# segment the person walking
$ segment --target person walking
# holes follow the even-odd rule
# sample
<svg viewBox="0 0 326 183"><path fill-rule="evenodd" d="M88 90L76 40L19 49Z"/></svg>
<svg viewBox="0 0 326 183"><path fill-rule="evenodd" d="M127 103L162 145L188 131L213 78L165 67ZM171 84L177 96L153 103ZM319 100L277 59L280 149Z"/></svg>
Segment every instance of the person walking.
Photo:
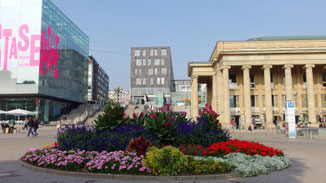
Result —
<svg viewBox="0 0 326 183"><path fill-rule="evenodd" d="M12 118L9 122L9 133L13 133L14 129L14 127L15 123L13 119Z"/></svg>
<svg viewBox="0 0 326 183"><path fill-rule="evenodd" d="M231 125L234 132L235 127L234 129L235 125L234 127L234 122L232 118L231 123Z"/></svg>
<svg viewBox="0 0 326 183"><path fill-rule="evenodd" d="M39 127L39 123L37 118L34 119L33 131L34 129L33 133L34 131L34 136L37 136L38 135L37 130Z"/></svg>
<svg viewBox="0 0 326 183"><path fill-rule="evenodd" d="M27 124L28 128L28 135L27 136L31 135L30 134L30 132L33 136L34 135L33 130L34 122L30 116L29 119L29 120Z"/></svg>

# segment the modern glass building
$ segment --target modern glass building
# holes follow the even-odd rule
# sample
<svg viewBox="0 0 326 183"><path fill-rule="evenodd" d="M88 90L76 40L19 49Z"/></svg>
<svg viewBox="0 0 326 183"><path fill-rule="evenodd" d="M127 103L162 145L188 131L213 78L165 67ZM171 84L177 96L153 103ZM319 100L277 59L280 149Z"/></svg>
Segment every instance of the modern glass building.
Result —
<svg viewBox="0 0 326 183"><path fill-rule="evenodd" d="M83 32L49 0L0 0L0 110L6 111L18 108L38 112L38 118L45 121L51 121L74 106L83 103L87 103L87 82L89 43L89 37Z"/></svg>

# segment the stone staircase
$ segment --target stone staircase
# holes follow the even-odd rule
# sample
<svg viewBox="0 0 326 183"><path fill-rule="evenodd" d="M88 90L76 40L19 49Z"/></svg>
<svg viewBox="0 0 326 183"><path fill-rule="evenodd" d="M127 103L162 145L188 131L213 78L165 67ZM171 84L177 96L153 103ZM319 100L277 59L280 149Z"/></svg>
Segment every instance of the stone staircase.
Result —
<svg viewBox="0 0 326 183"><path fill-rule="evenodd" d="M143 111L145 105L135 105L131 104L127 106L125 110L126 115L131 116L132 116L133 113L139 114L140 113Z"/></svg>

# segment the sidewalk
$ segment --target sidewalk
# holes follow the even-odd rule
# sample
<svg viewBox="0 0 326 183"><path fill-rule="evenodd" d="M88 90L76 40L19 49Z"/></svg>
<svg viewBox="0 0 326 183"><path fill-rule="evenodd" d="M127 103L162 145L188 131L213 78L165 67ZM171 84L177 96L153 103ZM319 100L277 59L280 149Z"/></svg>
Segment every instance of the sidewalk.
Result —
<svg viewBox="0 0 326 183"><path fill-rule="evenodd" d="M310 139L302 138L290 139L282 134L276 134L275 131L266 131L240 132L234 131L231 135L235 138L242 140L256 141L279 149L284 151L286 155L292 162L292 167L286 170L278 172L274 172L267 175L261 175L257 177L233 179L216 181L217 180L207 181L200 181L196 180L190 181L183 181L189 183L199 183L203 182L207 183L220 182L226 183L235 182L247 183L256 182L272 183L277 182L303 183L307 182L322 183L326 181L325 167L326 139ZM35 172L21 167L17 160L30 148L40 148L47 144L50 145L55 141L56 131L56 127L47 127L39 129L39 136L35 137L26 137L27 132L12 134L0 134L0 182L12 183L39 182L37 183L55 182L59 183L84 182L94 182L98 183L105 182L120 183L129 182L125 180L111 180L61 176ZM128 181L133 182L140 183L141 181ZM158 182L166 182L164 181L155 181Z"/></svg>

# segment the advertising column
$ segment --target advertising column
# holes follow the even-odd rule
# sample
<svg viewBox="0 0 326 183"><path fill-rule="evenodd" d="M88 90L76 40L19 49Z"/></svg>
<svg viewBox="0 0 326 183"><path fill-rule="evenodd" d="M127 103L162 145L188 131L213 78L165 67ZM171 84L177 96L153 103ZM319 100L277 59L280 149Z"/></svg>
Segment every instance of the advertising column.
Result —
<svg viewBox="0 0 326 183"><path fill-rule="evenodd" d="M288 125L288 134L289 138L296 138L296 129L295 118L295 114L294 101L287 101L286 103L285 110L285 114L286 114L285 118L286 122Z"/></svg>

